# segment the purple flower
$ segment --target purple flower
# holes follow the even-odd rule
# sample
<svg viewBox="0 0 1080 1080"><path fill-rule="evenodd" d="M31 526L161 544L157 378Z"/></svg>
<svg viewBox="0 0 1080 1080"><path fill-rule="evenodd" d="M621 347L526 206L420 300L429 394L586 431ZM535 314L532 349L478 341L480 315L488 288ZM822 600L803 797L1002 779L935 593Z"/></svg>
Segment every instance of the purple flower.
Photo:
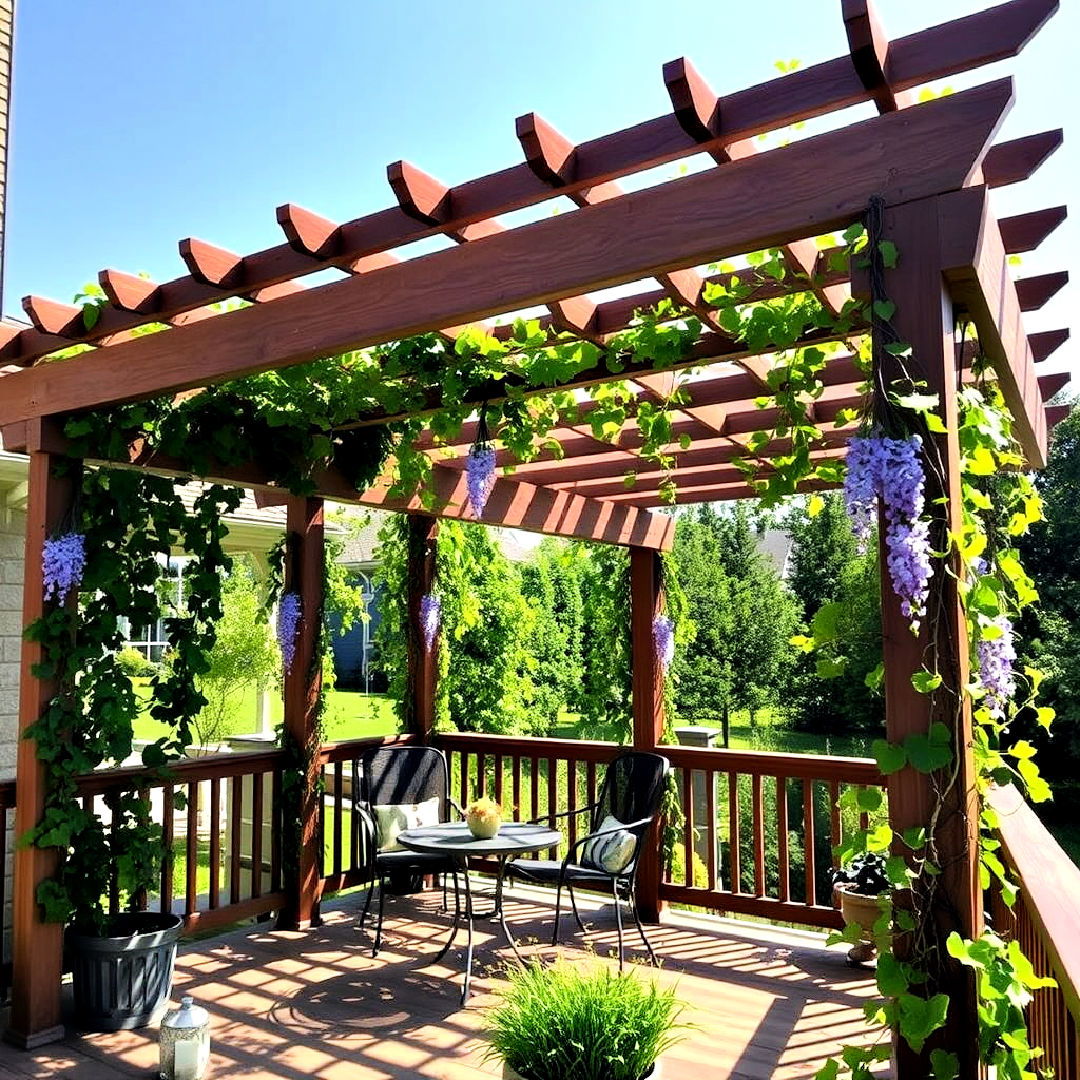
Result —
<svg viewBox="0 0 1080 1080"><path fill-rule="evenodd" d="M984 702L991 716L1002 718L1015 690L1015 681L1013 675L1013 663L1016 659L1012 624L1006 616L1000 616L990 623L1001 632L997 637L983 637L978 643L979 681L985 691Z"/></svg>
<svg viewBox="0 0 1080 1080"><path fill-rule="evenodd" d="M654 617L652 628L655 651L662 670L666 672L674 659L675 649L674 624L670 617L663 615L658 615Z"/></svg>
<svg viewBox="0 0 1080 1080"><path fill-rule="evenodd" d="M421 598L420 609L420 621L426 650L430 651L433 645L441 623L441 601L438 595L428 593Z"/></svg>
<svg viewBox="0 0 1080 1080"><path fill-rule="evenodd" d="M278 609L277 630L277 638L281 652L285 673L290 673L295 657L298 633L302 616L302 605L300 595L294 591L288 591L281 596Z"/></svg>
<svg viewBox="0 0 1080 1080"><path fill-rule="evenodd" d="M918 631L929 594L929 583L933 574L928 523L923 517L925 477L921 454L921 439L917 434L904 439L892 439L879 434L852 437L849 444L844 493L846 506L855 533L863 550L870 533L874 514L879 501L883 512L886 562L894 592L901 599L901 611L910 621L913 632Z"/></svg>
<svg viewBox="0 0 1080 1080"><path fill-rule="evenodd" d="M476 517L481 517L493 487L495 478L496 456L494 448L487 442L477 442L469 450L466 466L467 485L469 501Z"/></svg>
<svg viewBox="0 0 1080 1080"><path fill-rule="evenodd" d="M77 591L84 573L86 557L84 534L70 533L45 540L42 553L42 565L45 600L55 598L57 602L62 604L72 590Z"/></svg>

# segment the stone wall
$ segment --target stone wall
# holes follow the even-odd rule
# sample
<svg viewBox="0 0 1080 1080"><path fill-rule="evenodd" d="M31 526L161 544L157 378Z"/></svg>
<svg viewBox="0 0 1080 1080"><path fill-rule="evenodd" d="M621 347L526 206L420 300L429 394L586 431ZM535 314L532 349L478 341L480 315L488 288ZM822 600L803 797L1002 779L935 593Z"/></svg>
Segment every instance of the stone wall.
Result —
<svg viewBox="0 0 1080 1080"><path fill-rule="evenodd" d="M25 532L25 514L8 506L0 493L0 780L14 776L18 725L19 658L22 614L23 551Z"/></svg>

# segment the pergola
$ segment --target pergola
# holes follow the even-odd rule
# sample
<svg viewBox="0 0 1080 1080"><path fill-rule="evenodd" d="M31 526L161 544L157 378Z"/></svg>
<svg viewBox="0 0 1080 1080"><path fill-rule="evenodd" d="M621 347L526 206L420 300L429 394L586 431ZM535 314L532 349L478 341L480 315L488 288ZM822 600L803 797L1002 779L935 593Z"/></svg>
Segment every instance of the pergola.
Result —
<svg viewBox="0 0 1080 1080"><path fill-rule="evenodd" d="M794 274L819 274L818 297L835 312L851 292L850 272L833 270L814 238L857 222L874 195L885 201L885 230L902 254L889 279L898 328L940 404L948 431L938 437L953 514L959 503L956 397L973 355L954 346L954 321L961 311L973 321L1011 411L1029 466L1044 464L1048 428L1062 413L1044 405L1069 379L1040 368L1068 331L1026 335L1022 315L1045 304L1068 280L1065 271L1014 280L1007 256L1033 250L1066 216L1063 206L997 219L989 190L1027 180L1062 141L1060 130L994 143L1014 93L1009 78L915 105L914 87L1016 55L1058 7L1054 0L1017 0L891 42L865 0L843 0L850 53L768 82L718 97L685 58L664 66L669 113L576 145L535 113L516 120L523 161L450 187L403 161L387 169L394 202L385 209L339 224L289 203L276 210L284 242L243 256L192 238L179 243L188 273L162 284L111 269L99 274L108 301L89 330L80 308L31 295L23 303L33 325L0 324L0 425L5 446L31 455L24 610L27 624L42 613L41 546L64 516L72 493L50 468L67 450L58 422L73 412L184 391L435 330L452 338L464 325L545 304L541 323L601 344L664 296L700 318L703 332L682 366L699 368L675 414L677 482L677 503L740 499L755 494L738 466L753 433L772 430L776 411L758 406L772 361L726 333L703 297L710 263L777 246ZM584 402L577 422L556 430L562 453L546 452L496 481L484 522L628 546L631 560L634 744L655 748L663 730L662 681L650 627L662 600L658 553L672 546L675 518L655 512L665 474L638 457L642 441L631 424L609 442L593 435ZM421 594L430 586L437 518L470 518L462 456L449 460L428 432L419 441L432 452L436 505L390 498L386 482L359 493L332 466L319 474L317 497L295 498L274 485L258 462L210 471L206 478L242 485L288 505L289 530L298 546L290 583L316 610L322 584L324 498L410 513L418 558L410 607L416 631ZM22 847L16 855L13 1034L26 1046L48 1039L59 1023L61 928L41 922L34 891L52 865L47 852ZM932 718L927 699L911 688L928 640L912 636L888 585L882 588L888 737L926 730ZM964 714L959 797L969 812L948 839L944 894L958 930L977 935L982 919L968 714ZM812 417L821 430L816 459L842 458L852 427L835 419L862 401L862 376L851 355L830 358ZM318 688L307 678L315 631L307 626L285 690L287 729L304 743L311 731ZM754 136L870 101L880 116L757 153ZM888 779L890 816L897 831L923 822L930 795L929 778L908 767ZM672 372L633 365L616 376L600 364L557 389L629 379L639 402L666 398ZM433 722L434 664L413 633L411 673L413 730L427 737ZM27 831L41 812L44 774L31 740L19 752L17 830ZM975 1076L976 1022L972 980L957 972L952 1047L963 1050L964 1076ZM21 726L28 729L54 692L49 682L30 677L38 647L27 641L22 651ZM703 154L710 168L626 193L620 177ZM306 925L316 896L311 795L294 921ZM512 229L499 216L559 197L577 209ZM943 647L965 637L953 581L946 618L938 628ZM120 464L182 475L184 470L136 445ZM455 245L409 260L394 251L429 236L447 236ZM658 855L642 873L642 906L658 916ZM633 282L637 291L598 302L589 293ZM332 268L341 279L307 289L301 278ZM495 382L472 393L476 405L507 395ZM753 301L800 287L791 280L758 290ZM44 362L75 343L93 347L68 359ZM786 440L772 440L756 457L785 454ZM371 412L354 418L358 426L399 418ZM237 296L251 305L221 312L212 305ZM146 323L168 323L167 333L133 336ZM477 433L472 421L456 443L463 450ZM432 393L424 412L437 412L442 402ZM815 331L797 345L828 339ZM557 388L528 386L526 396Z"/></svg>

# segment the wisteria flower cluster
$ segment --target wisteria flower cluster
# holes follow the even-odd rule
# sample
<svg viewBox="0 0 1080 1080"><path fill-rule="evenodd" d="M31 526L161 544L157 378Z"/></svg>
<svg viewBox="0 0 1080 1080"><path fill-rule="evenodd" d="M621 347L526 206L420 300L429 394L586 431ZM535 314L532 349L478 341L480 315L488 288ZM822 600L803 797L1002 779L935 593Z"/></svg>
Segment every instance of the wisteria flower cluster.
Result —
<svg viewBox="0 0 1080 1080"><path fill-rule="evenodd" d="M984 704L992 717L999 719L1004 716L1007 704L1013 696L1015 689L1013 666L1016 656L1012 624L1006 616L1000 616L991 623L1001 631L997 637L983 637L978 643L979 681L985 691Z"/></svg>
<svg viewBox="0 0 1080 1080"><path fill-rule="evenodd" d="M674 624L671 618L666 615L658 615L654 617L652 629L655 651L663 671L667 672L674 658L675 650Z"/></svg>
<svg viewBox="0 0 1080 1080"><path fill-rule="evenodd" d="M77 591L82 579L85 568L86 556L85 536L76 532L46 539L43 546L42 563L45 600L53 599L62 604L73 590Z"/></svg>
<svg viewBox="0 0 1080 1080"><path fill-rule="evenodd" d="M923 518L925 477L921 456L921 438L916 435L898 440L879 434L853 437L849 442L844 492L847 511L861 549L865 549L879 499L884 512L886 560L894 592L900 598L902 613L910 621L913 632L917 632L926 606L933 571L928 522Z"/></svg>
<svg viewBox="0 0 1080 1080"><path fill-rule="evenodd" d="M428 593L421 598L420 609L420 620L425 648L429 652L433 645L441 623L441 600L438 595Z"/></svg>
<svg viewBox="0 0 1080 1080"><path fill-rule="evenodd" d="M494 485L496 462L496 452L489 442L477 442L469 450L466 466L467 489L470 504L476 517L481 518Z"/></svg>
<svg viewBox="0 0 1080 1080"><path fill-rule="evenodd" d="M286 673L290 673L295 658L299 628L302 615L302 605L300 595L293 590L282 594L279 603L277 625L277 638L282 658L283 666Z"/></svg>

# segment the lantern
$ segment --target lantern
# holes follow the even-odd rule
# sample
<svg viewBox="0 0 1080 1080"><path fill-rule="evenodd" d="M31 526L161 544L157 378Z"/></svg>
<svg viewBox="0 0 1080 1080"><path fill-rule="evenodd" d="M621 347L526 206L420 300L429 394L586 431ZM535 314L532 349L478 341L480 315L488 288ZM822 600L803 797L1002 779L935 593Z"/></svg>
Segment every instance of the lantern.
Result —
<svg viewBox="0 0 1080 1080"><path fill-rule="evenodd" d="M163 1080L199 1080L206 1073L210 1050L210 1018L207 1011L194 1003L190 996L183 996L181 1000L180 1008L167 1014L161 1022L159 1037L159 1077Z"/></svg>

